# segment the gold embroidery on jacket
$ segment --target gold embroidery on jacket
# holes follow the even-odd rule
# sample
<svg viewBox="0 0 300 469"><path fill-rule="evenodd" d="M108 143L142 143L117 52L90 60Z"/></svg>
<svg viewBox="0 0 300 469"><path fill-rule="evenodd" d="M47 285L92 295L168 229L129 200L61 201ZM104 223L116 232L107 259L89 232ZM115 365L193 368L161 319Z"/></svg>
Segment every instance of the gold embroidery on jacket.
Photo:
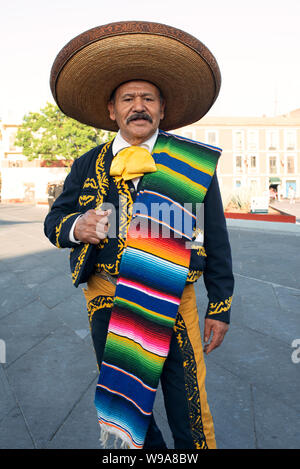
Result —
<svg viewBox="0 0 300 469"><path fill-rule="evenodd" d="M209 305L209 310L208 315L220 314L220 313L228 311L230 309L232 301L232 296L222 301L216 303L210 302Z"/></svg>
<svg viewBox="0 0 300 469"><path fill-rule="evenodd" d="M104 166L104 157L111 144L111 141L105 144L102 149L97 159L95 167L98 182L99 186L98 187L98 191L96 203L96 208L98 208L103 204L104 197L107 193L109 185L109 180L105 173ZM72 274L73 283L75 283L78 277L86 255L89 245L90 244L86 243L81 250L79 256L78 256L76 265Z"/></svg>
<svg viewBox="0 0 300 469"><path fill-rule="evenodd" d="M82 265L87 251L90 244L86 243L81 250L81 251L77 259L77 262L74 270L72 273L73 284L74 283L75 283L77 279Z"/></svg>
<svg viewBox="0 0 300 469"><path fill-rule="evenodd" d="M60 223L56 228L56 246L57 248L61 248L60 244L59 243L59 239L63 223L67 221L71 216L76 215L73 213L68 215L63 218L62 219Z"/></svg>
<svg viewBox="0 0 300 469"><path fill-rule="evenodd" d="M133 202L130 190L127 183L122 179L118 182L116 178L113 178L116 185L119 196L120 203L119 220L119 224L118 245L117 249L116 260L114 263L106 264L97 264L97 268L100 268L112 275L117 275L119 271L120 264L123 252L126 246L126 241L128 229L131 220L132 214L132 210Z"/></svg>
<svg viewBox="0 0 300 469"><path fill-rule="evenodd" d="M81 206L85 206L95 199L95 196L93 195L83 195L79 197L79 203Z"/></svg>
<svg viewBox="0 0 300 469"><path fill-rule="evenodd" d="M203 271L194 270L190 270L188 273L187 279L186 281L190 283L196 282L201 276L203 273Z"/></svg>
<svg viewBox="0 0 300 469"><path fill-rule="evenodd" d="M196 449L206 449L208 448L204 432L201 411L200 395L197 378L197 368L193 348L189 338L184 320L179 312L177 314L176 321L173 328L176 336L177 341L181 351L183 359L184 379L188 405L191 433L194 443Z"/></svg>
<svg viewBox="0 0 300 469"><path fill-rule="evenodd" d="M112 308L114 300L114 298L110 296L98 296L89 302L87 308L88 312L89 322L91 323L95 311L105 308Z"/></svg>
<svg viewBox="0 0 300 469"><path fill-rule="evenodd" d="M204 246L200 246L202 247L199 247L196 254L199 256L207 257L207 256Z"/></svg>
<svg viewBox="0 0 300 469"><path fill-rule="evenodd" d="M96 210L100 208L103 203L104 197L107 195L109 187L109 179L106 174L104 167L104 157L111 144L111 141L105 144L96 162L96 167L95 167L98 185L98 190L96 202Z"/></svg>
<svg viewBox="0 0 300 469"><path fill-rule="evenodd" d="M88 188L97 189L97 184L94 178L87 178L84 183L83 188L84 189Z"/></svg>

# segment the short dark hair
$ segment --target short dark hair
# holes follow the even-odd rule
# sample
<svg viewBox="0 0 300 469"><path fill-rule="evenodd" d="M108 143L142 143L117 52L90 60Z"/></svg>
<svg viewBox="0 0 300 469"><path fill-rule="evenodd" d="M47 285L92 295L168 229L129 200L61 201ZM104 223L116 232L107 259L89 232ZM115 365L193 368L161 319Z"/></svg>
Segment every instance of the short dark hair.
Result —
<svg viewBox="0 0 300 469"><path fill-rule="evenodd" d="M131 81L144 81L150 83L158 89L161 103L163 103L165 100L163 95L159 87L155 84L147 80L140 80L136 79L138 80L130 80L120 83L112 92L109 99L109 102L114 102L115 100L115 95L118 88L122 85Z"/></svg>

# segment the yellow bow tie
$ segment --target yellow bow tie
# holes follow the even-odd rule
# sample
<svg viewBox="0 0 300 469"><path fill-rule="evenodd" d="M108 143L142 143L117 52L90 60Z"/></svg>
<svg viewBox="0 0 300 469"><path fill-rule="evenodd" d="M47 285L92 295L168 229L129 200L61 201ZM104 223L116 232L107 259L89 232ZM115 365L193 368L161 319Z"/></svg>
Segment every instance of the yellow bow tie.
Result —
<svg viewBox="0 0 300 469"><path fill-rule="evenodd" d="M134 178L143 176L145 172L146 173L151 172L156 172L156 166L153 158L149 151L142 147L136 146L131 146L120 151L114 158L111 165L110 171L110 175L116 177L118 181L123 178L126 181Z"/></svg>

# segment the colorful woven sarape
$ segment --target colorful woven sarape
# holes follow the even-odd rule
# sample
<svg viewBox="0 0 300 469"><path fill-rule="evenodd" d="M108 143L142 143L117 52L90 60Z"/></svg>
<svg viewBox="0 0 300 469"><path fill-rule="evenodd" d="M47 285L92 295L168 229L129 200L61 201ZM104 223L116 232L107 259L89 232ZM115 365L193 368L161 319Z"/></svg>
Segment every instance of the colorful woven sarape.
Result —
<svg viewBox="0 0 300 469"><path fill-rule="evenodd" d="M220 150L210 147L163 132L160 132L153 154L157 168L156 172L147 174L143 177L141 189L138 194L133 209L132 219L128 230L127 245L123 253L106 343L95 396L95 401L101 432L101 441L104 442L110 433L120 438L126 448L142 449L149 424L160 376L167 355L178 309L188 273L190 260L190 249L186 249L186 242L192 240L196 219L196 204L203 201L215 170Z"/></svg>

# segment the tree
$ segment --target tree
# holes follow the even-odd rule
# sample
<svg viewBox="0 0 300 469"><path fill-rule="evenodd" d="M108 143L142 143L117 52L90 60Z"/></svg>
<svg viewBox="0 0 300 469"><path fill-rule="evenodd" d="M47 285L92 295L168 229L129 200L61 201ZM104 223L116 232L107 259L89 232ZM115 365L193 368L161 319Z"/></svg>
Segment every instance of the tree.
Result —
<svg viewBox="0 0 300 469"><path fill-rule="evenodd" d="M49 165L56 161L62 161L69 169L75 159L92 148L112 138L114 133L101 130L82 124L75 120L70 118L63 114L57 106L48 102L45 107L38 112L31 112L24 116L22 125L18 130L15 143L18 146L23 148L23 153L30 161L36 158L40 159Z"/></svg>

